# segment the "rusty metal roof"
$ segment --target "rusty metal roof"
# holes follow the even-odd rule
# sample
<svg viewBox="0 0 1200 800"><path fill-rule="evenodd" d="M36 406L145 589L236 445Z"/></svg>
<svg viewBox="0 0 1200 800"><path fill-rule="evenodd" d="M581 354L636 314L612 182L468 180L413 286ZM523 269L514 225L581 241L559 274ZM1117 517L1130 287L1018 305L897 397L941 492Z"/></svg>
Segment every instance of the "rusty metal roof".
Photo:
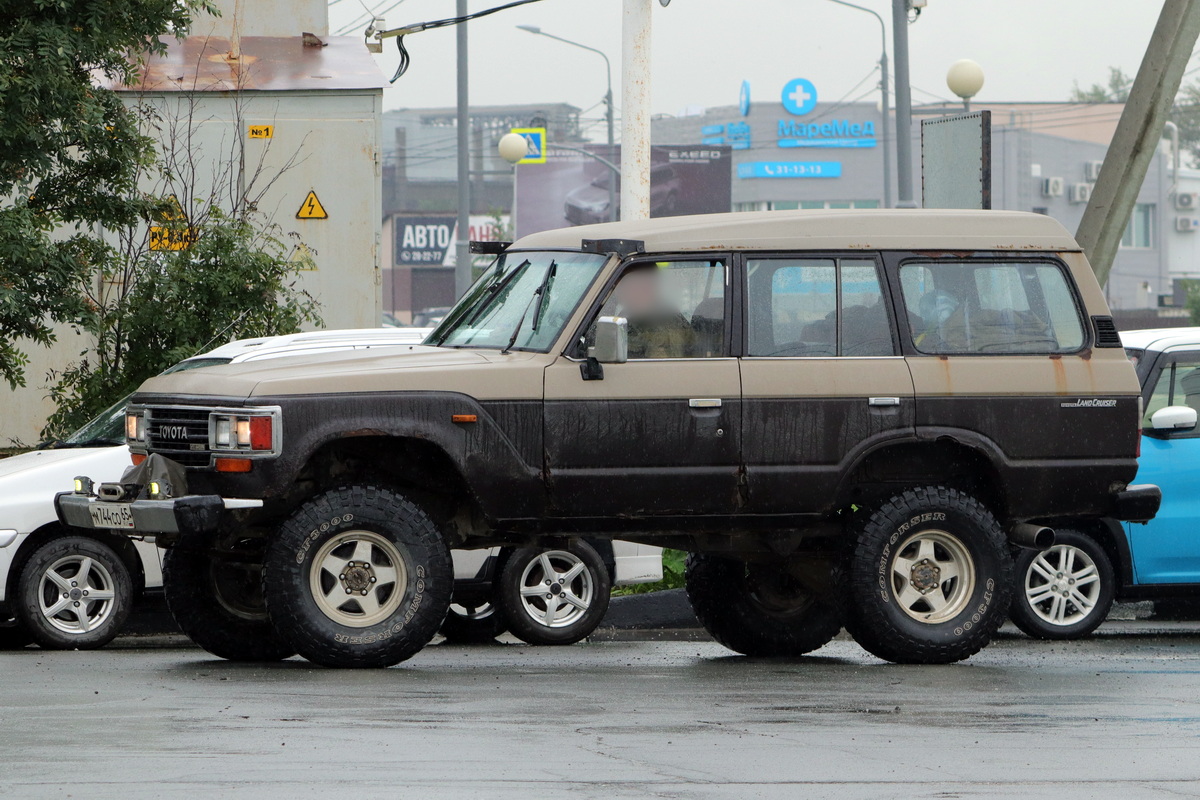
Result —
<svg viewBox="0 0 1200 800"><path fill-rule="evenodd" d="M139 78L130 84L121 84L103 77L96 78L100 86L118 91L182 92L358 90L383 88L388 85L360 37L322 36L325 46L305 45L303 37L240 37L240 58L229 54L235 49L228 38L198 36L168 41L166 55L150 57Z"/></svg>

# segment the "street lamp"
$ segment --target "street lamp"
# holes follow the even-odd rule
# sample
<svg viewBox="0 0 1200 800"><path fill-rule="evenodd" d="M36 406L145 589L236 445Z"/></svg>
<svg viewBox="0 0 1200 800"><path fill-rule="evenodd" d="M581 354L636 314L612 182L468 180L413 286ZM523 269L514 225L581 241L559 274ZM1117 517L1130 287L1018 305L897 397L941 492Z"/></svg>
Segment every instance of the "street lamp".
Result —
<svg viewBox="0 0 1200 800"><path fill-rule="evenodd" d="M510 213L510 226L515 240L516 234L517 206L517 164L528 155L529 140L519 134L510 132L501 137L497 146L500 155L504 160L512 165L513 171L513 183L512 206Z"/></svg>
<svg viewBox="0 0 1200 800"><path fill-rule="evenodd" d="M611 66L608 56L601 50L567 39L544 32L538 26L528 25L517 25L519 29L587 50L601 56L605 60L606 70L607 90L604 100L606 107L608 155L611 160L613 156L614 140L614 118L613 97L611 77ZM609 181L609 217L611 221L616 221L615 189L613 181Z"/></svg>
<svg viewBox="0 0 1200 800"><path fill-rule="evenodd" d="M885 208L891 207L891 161L889 145L890 134L889 81L889 76L886 39L886 26L881 16L871 9L841 0L829 0L832 2L868 13L875 17L881 26L882 53L880 60L882 105L881 103L883 151L883 171L884 175L883 190L883 204Z"/></svg>
<svg viewBox="0 0 1200 800"><path fill-rule="evenodd" d="M970 112L970 99L977 94L984 84L984 73L979 64L970 59L961 59L953 63L948 71L946 78L947 86L952 92L963 100L964 110Z"/></svg>

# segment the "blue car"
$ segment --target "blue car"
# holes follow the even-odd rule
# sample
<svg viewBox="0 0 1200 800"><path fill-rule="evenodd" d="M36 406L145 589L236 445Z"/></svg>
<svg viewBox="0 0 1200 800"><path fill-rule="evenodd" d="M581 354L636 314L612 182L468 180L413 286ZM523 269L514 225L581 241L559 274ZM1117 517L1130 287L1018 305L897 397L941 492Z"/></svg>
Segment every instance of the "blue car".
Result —
<svg viewBox="0 0 1200 800"><path fill-rule="evenodd" d="M1089 634L1102 623L1115 599L1125 600L1200 595L1200 431L1197 427L1197 412L1200 407L1200 327L1129 331L1120 335L1143 388L1142 436L1137 482L1155 484L1162 489L1162 503L1154 520L1145 524L1109 520L1056 528L1056 544L1044 552L1022 551L1017 557L1015 575L1018 581L1009 618L1023 631L1038 639L1072 639Z"/></svg>

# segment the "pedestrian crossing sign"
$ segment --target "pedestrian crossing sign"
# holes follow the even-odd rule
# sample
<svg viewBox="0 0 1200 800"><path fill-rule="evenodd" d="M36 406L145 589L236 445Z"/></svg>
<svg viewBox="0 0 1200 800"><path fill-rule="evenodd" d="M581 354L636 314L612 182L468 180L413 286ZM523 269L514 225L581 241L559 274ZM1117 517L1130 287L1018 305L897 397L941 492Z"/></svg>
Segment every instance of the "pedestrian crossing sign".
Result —
<svg viewBox="0 0 1200 800"><path fill-rule="evenodd" d="M512 129L512 133L516 133L526 139L527 145L527 155L516 163L521 164L546 163L546 128L540 127L538 128L518 128Z"/></svg>

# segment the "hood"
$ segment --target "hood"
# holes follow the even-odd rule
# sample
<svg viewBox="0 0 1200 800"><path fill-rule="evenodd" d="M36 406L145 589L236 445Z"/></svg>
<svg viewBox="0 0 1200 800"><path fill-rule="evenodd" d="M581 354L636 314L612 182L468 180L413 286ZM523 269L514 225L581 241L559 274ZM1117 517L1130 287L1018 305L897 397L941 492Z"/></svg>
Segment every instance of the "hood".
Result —
<svg viewBox="0 0 1200 800"><path fill-rule="evenodd" d="M502 354L497 351L410 345L284 357L261 361L221 365L151 378L139 388L137 395L152 394L179 397L219 397L233 400L294 395L401 391L437 391L460 392L482 399L497 395L511 399L541 398L541 369L554 357L524 352Z"/></svg>
<svg viewBox="0 0 1200 800"><path fill-rule="evenodd" d="M59 491L71 491L73 478L79 475L86 475L97 481L116 481L131 463L128 448L122 445L108 447L90 448L69 448L34 451L0 460L0 497L9 498L22 491L35 488L43 490L49 498Z"/></svg>

